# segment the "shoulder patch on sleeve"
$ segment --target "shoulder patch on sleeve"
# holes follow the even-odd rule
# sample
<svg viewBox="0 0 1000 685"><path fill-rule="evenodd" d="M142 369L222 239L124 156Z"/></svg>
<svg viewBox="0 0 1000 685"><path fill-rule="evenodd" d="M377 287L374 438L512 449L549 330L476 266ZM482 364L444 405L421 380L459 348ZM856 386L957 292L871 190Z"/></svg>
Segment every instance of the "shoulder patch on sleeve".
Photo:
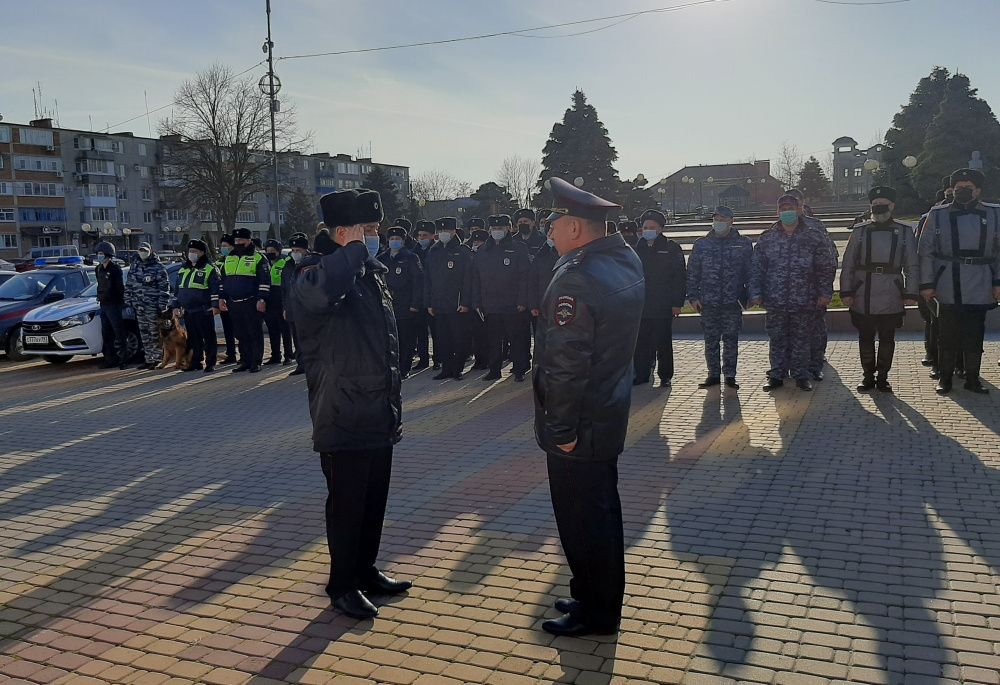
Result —
<svg viewBox="0 0 1000 685"><path fill-rule="evenodd" d="M562 327L572 323L576 315L577 302L574 296L564 295L558 297L556 302L555 309L554 319L558 326Z"/></svg>

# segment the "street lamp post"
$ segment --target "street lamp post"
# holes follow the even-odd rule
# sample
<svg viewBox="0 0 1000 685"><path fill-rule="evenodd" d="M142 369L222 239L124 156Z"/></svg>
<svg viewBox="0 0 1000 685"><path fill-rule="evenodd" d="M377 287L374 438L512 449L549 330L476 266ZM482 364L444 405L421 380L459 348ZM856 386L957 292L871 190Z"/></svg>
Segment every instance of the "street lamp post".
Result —
<svg viewBox="0 0 1000 685"><path fill-rule="evenodd" d="M275 236L277 240L281 241L280 208L279 172L276 146L276 133L275 116L280 107L279 101L275 98L281 87L280 81L274 72L273 63L273 50L274 44L271 37L271 0L266 0L267 28L267 37L262 49L267 54L268 70L266 87L264 78L258 83L263 94L268 96L269 100L272 158L274 191L274 214Z"/></svg>
<svg viewBox="0 0 1000 685"><path fill-rule="evenodd" d="M657 189L657 193L659 200L658 204L661 211L663 210L664 196L665 198L666 190L661 184Z"/></svg>

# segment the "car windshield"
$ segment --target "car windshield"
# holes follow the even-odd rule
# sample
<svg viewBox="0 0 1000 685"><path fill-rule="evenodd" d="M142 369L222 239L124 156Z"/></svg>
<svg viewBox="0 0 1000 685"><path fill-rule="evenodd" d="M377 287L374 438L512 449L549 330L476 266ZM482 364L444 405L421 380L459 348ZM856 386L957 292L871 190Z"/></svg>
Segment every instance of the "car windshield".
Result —
<svg viewBox="0 0 1000 685"><path fill-rule="evenodd" d="M0 286L0 300L26 301L40 296L55 276L51 273L22 273L8 280Z"/></svg>

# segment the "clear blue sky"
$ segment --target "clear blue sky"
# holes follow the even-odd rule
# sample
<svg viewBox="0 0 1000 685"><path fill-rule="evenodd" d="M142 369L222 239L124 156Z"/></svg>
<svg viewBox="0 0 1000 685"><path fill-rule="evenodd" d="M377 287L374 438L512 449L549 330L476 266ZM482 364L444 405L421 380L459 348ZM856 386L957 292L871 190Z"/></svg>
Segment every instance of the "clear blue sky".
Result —
<svg viewBox="0 0 1000 685"><path fill-rule="evenodd" d="M277 66L287 96L299 109L301 126L314 134L314 151L354 153L371 142L376 160L447 171L476 185L492 178L502 159L512 153L537 158L554 121L561 118L574 88L581 87L598 110L620 154L621 176L661 177L682 165L775 157L784 140L823 159L834 138L849 134L865 146L883 132L920 77L939 64L968 74L985 99L1000 108L1000 0L918 0L890 5L846 6L807 0L731 0L674 12L648 15L596 33L559 39L550 37L599 27L610 22L532 34L549 38L506 37L442 46L282 62ZM57 98L62 126L82 128L114 124L144 111L143 90L152 108L169 102L179 82L217 60L241 70L262 59L264 0L173 0L169 3L61 0L49 3L7 3L4 8L5 37L0 52L5 67L0 112L7 121L26 121L33 116L31 87L40 80L48 106ZM369 47L522 28L679 4L685 0L494 0L363 0L273 0L276 55ZM145 118L118 128L146 135Z"/></svg>

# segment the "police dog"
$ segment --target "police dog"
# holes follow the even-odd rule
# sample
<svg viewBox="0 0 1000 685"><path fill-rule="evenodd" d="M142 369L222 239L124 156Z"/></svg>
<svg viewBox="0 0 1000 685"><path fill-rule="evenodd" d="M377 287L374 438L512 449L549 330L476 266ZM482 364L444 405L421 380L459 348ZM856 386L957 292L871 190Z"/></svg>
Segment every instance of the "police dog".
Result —
<svg viewBox="0 0 1000 685"><path fill-rule="evenodd" d="M178 309L164 311L160 313L158 319L159 324L158 329L159 338L162 349L163 360L158 368L163 370L173 358L175 370L184 370L189 368L193 354L188 348L188 336L182 320L182 311Z"/></svg>

